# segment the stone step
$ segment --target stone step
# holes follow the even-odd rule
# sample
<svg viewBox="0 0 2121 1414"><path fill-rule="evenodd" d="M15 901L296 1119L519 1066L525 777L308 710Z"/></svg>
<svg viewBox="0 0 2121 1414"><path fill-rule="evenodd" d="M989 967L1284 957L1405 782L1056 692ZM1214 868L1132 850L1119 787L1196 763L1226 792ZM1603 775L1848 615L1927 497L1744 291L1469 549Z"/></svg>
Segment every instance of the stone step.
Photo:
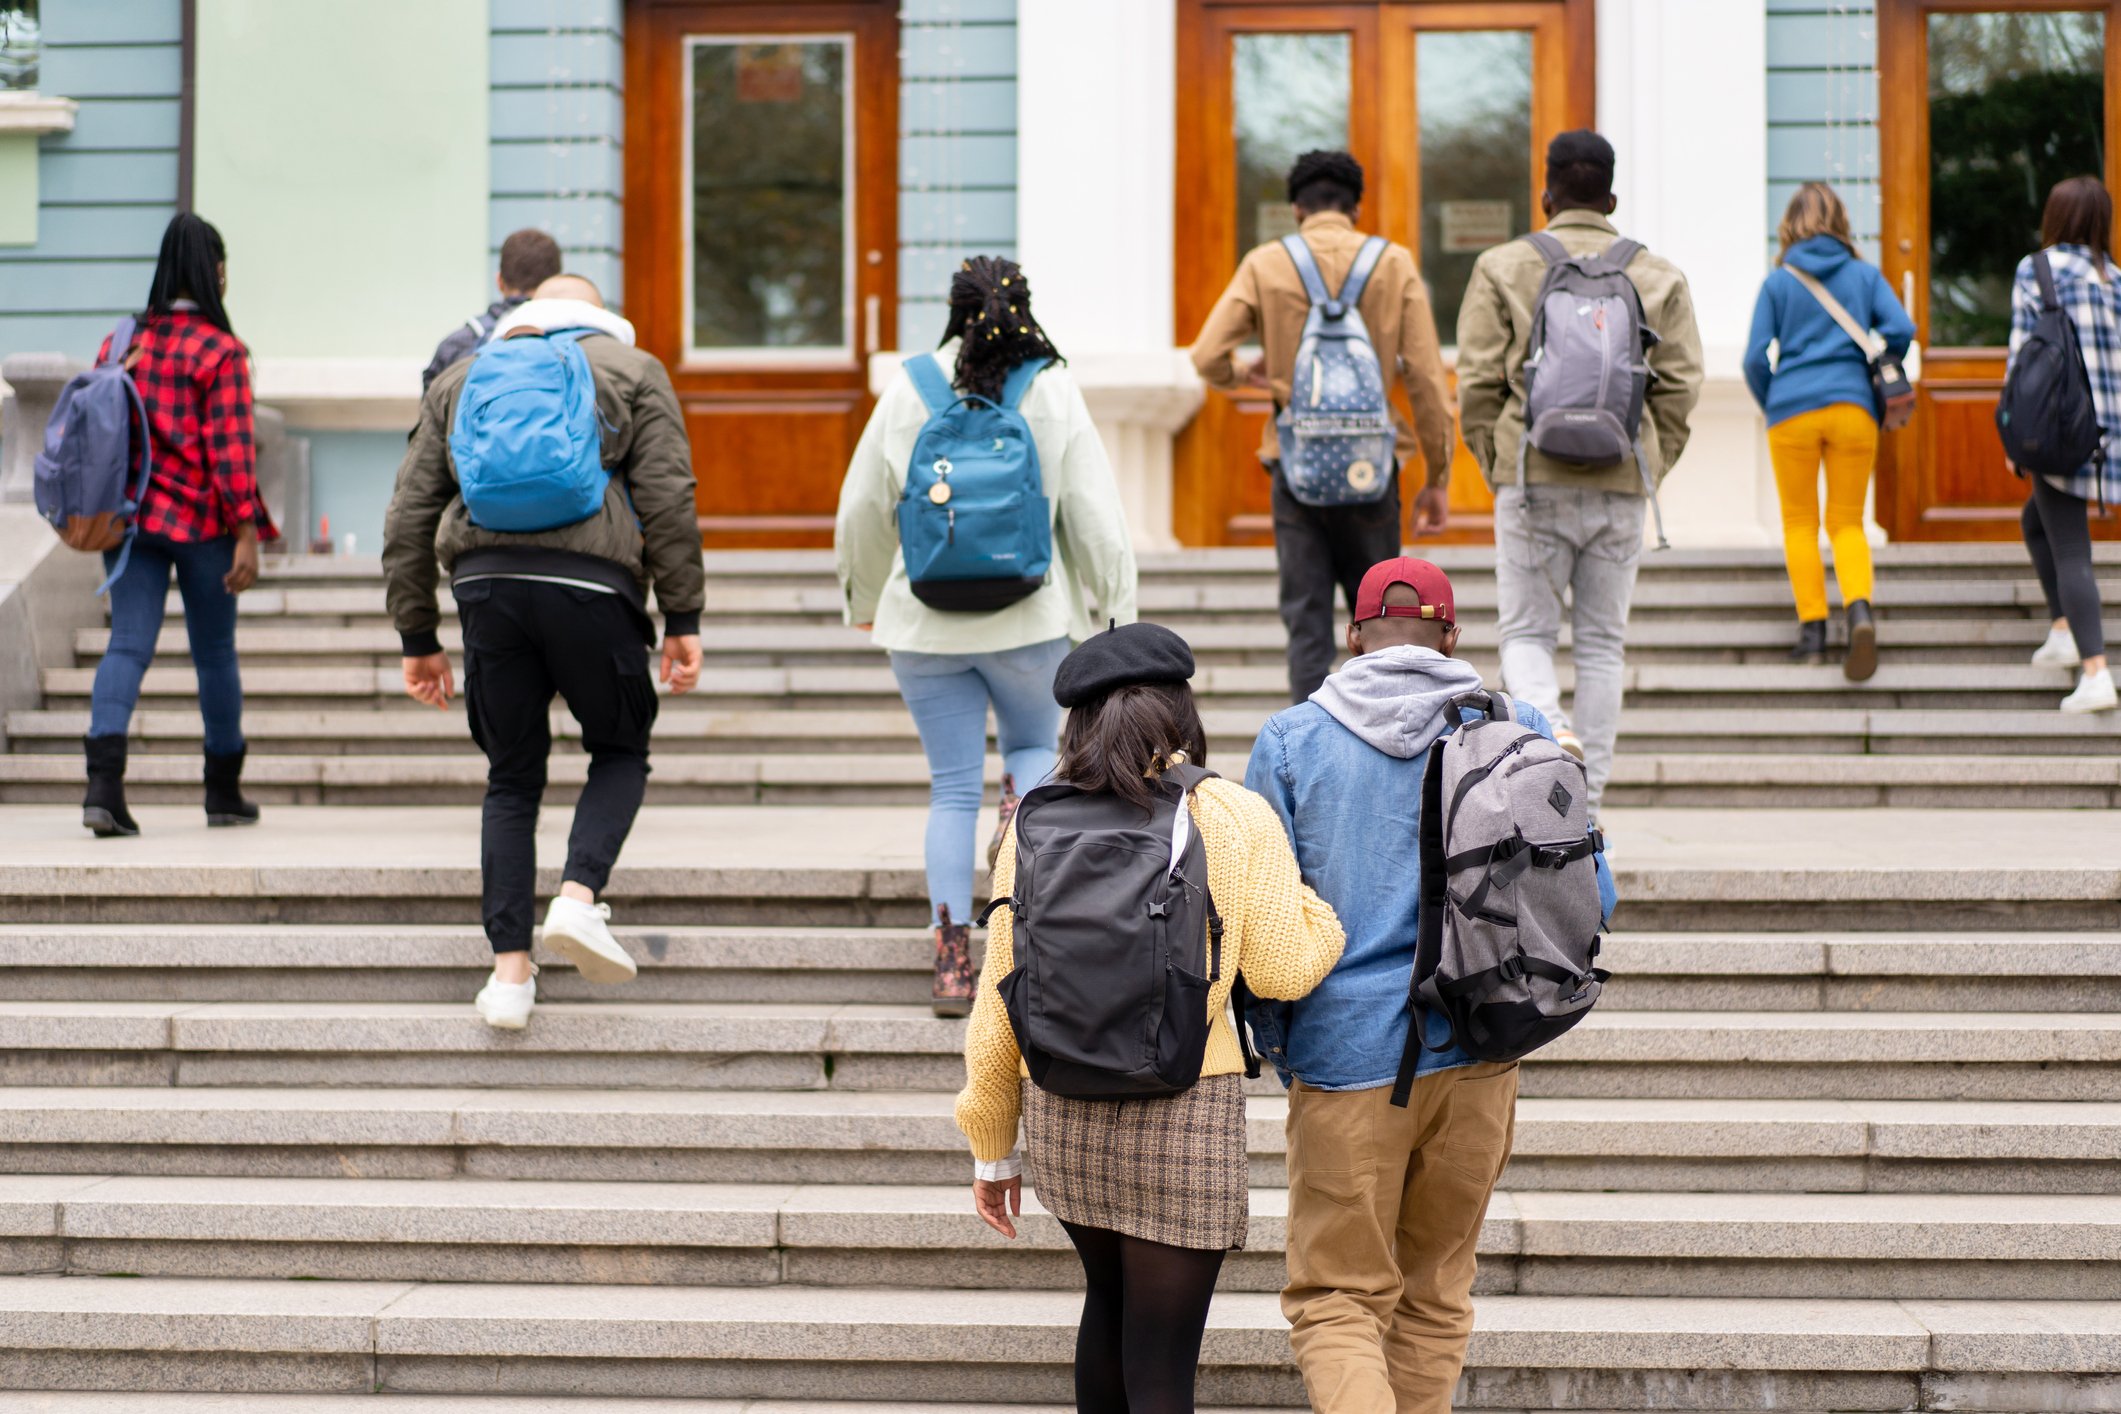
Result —
<svg viewBox="0 0 2121 1414"><path fill-rule="evenodd" d="M561 1002L545 1004L522 1033L495 1032L464 1002L316 1002L0 1001L0 1082L13 1085L590 1087L730 1090L951 1091L962 1082L964 1022L934 1018L927 1007L880 1004ZM1525 1061L1520 1093L1537 1097L2068 1100L2121 1101L2121 1014L1696 1012L1626 1011L1601 1008Z"/></svg>
<svg viewBox="0 0 2121 1414"><path fill-rule="evenodd" d="M626 1287L90 1278L0 1280L0 1367L13 1385L241 1384L246 1390L669 1395L827 1397L854 1389L885 1399L1065 1400L1081 1302L1076 1292L690 1287ZM1996 1409L2093 1410L2109 1398L2121 1356L2121 1302L1819 1301L1503 1296L1479 1304L1462 1407L1524 1409L1542 1389L1576 1406L1885 1409L1966 1409L1976 1389ZM1277 1297L1242 1293L1220 1296L1209 1316L1199 1386L1203 1404L1294 1404L1302 1398Z"/></svg>
<svg viewBox="0 0 2121 1414"><path fill-rule="evenodd" d="M0 1165L17 1174L145 1174L205 1176L542 1179L616 1181L962 1185L967 1148L951 1117L954 1096L936 1092L208 1088L31 1086L0 1089ZM1520 1102L1506 1187L1514 1191L1576 1190L2121 1194L2121 1104L2093 1102L1531 1099ZM1248 1100L1252 1182L1263 1187L1283 1186L1285 1099L1257 1095Z"/></svg>
<svg viewBox="0 0 2121 1414"><path fill-rule="evenodd" d="M1027 1190L1017 1241L1002 1240L974 1216L965 1187L347 1179L0 1176L0 1260L8 1273L141 1276L700 1285L906 1286L1068 1290L1082 1279L1066 1234ZM2111 1295L2111 1263L2121 1259L2121 1197L1887 1194L1500 1193L1492 1196L1479 1240L1479 1294L2084 1299ZM1256 1189L1245 1248L1224 1265L1222 1291L1279 1292L1285 1281L1287 1189Z"/></svg>
<svg viewBox="0 0 2121 1414"><path fill-rule="evenodd" d="M535 1395L391 1395L386 1404L377 1405L372 1394L225 1394L125 1392L115 1393L10 1391L9 1414L1073 1414L1075 1405L886 1402L882 1403L830 1400L642 1398L546 1397ZM1302 1414L1303 1405L1281 1408L1228 1409L1228 1414ZM1487 1414L1532 1414L1528 1411L1483 1411Z"/></svg>
<svg viewBox="0 0 2121 1414"><path fill-rule="evenodd" d="M1606 938L1600 960L1614 971L1600 1002L1600 1011L1982 1012L2121 1013L2121 933L1657 934L1623 932ZM491 962L487 942L476 926L143 925L0 924L0 999L23 1001L463 1002L481 985ZM549 1002L624 999L630 1002L926 1003L930 980L932 940L920 929L674 927L650 930L619 926L615 933L643 970L621 995L580 981L566 960L538 949L540 996Z"/></svg>

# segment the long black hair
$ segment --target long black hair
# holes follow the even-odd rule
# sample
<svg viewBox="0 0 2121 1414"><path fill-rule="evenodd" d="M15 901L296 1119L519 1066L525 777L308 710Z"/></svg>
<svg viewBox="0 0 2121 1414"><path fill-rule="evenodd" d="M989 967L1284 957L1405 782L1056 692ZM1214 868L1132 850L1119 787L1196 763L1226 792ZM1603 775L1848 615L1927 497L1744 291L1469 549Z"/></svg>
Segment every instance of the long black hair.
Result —
<svg viewBox="0 0 2121 1414"><path fill-rule="evenodd" d="M1120 687L1105 696L1072 708L1064 725L1057 777L1087 792L1109 792L1146 811L1155 799L1150 780L1160 774L1174 753L1182 752L1194 765L1206 765L1207 739L1192 690L1184 683L1141 683Z"/></svg>
<svg viewBox="0 0 2121 1414"><path fill-rule="evenodd" d="M220 292L220 268L226 260L225 244L216 227L191 212L181 212L172 218L163 236L143 318L168 315L177 299L193 300L201 316L225 332L233 332Z"/></svg>
<svg viewBox="0 0 2121 1414"><path fill-rule="evenodd" d="M968 392L999 401L1007 375L1020 364L1031 359L1063 361L1032 313L1030 288L1019 265L1002 257L980 256L965 261L952 280L949 297L950 316L942 342L962 337L956 365L956 385Z"/></svg>

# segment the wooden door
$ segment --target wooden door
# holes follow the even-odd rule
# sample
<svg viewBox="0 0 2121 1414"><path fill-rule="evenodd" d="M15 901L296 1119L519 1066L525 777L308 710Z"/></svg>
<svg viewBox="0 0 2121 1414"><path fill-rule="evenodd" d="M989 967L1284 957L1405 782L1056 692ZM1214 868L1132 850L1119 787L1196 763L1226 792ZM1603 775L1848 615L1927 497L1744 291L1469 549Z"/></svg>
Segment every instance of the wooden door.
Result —
<svg viewBox="0 0 2121 1414"><path fill-rule="evenodd" d="M869 408L865 359L880 346L883 316L896 300L897 7L893 0L780 0L776 3L631 0L627 22L626 307L641 342L671 369L693 445L702 538L707 546L829 546L838 488Z"/></svg>
<svg viewBox="0 0 2121 1414"><path fill-rule="evenodd" d="M2007 540L2017 538L2026 485L2009 472L1993 419L2006 363L2012 276L2020 257L2038 247L2041 209L2055 181L2089 172L2121 186L2121 157L2111 142L2121 104L2121 4L2096 0L1879 0L1883 269L1910 306L1924 350L1917 416L1907 429L1888 436L1880 458L1878 516L1892 538L1907 540ZM2094 534L2110 538L2121 532L2121 520L2094 514Z"/></svg>
<svg viewBox="0 0 2121 1414"><path fill-rule="evenodd" d="M1592 122L1594 60L1591 0L1387 0L1383 3L1253 3L1249 0L1180 0L1176 339L1190 344L1245 250L1295 229L1283 179L1296 154L1313 147L1344 147L1364 165L1367 190L1359 224L1410 247L1428 284L1448 365L1460 298L1478 250L1537 221L1545 145L1557 131ZM1177 444L1174 469L1174 529L1187 544L1265 544L1272 539L1269 488L1256 454L1271 405L1266 394L1211 395ZM1449 541L1486 541L1492 532L1491 500L1470 455L1456 437Z"/></svg>

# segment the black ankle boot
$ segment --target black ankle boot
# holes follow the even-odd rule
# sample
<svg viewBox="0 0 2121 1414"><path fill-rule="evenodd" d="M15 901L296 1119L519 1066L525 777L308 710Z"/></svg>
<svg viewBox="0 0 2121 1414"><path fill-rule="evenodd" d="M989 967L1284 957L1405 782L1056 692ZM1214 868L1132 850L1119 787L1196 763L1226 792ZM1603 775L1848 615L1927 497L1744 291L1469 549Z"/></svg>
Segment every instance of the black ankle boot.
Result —
<svg viewBox="0 0 2121 1414"><path fill-rule="evenodd" d="M204 766L205 810L209 826L237 826L256 824L260 816L259 807L241 796L240 777L247 753L247 747L228 754L206 753Z"/></svg>
<svg viewBox="0 0 2121 1414"><path fill-rule="evenodd" d="M124 792L124 779L127 756L127 738L122 734L83 737L88 781L83 803L83 825L100 838L139 835L139 827L127 810Z"/></svg>
<svg viewBox="0 0 2121 1414"><path fill-rule="evenodd" d="M1848 647L1844 663L1844 677L1851 682L1867 681L1877 670L1876 628L1869 601L1860 599L1850 602L1846 607Z"/></svg>
<svg viewBox="0 0 2121 1414"><path fill-rule="evenodd" d="M1807 665L1822 665L1825 660L1826 638L1826 620L1800 621L1797 642L1788 655L1790 662Z"/></svg>

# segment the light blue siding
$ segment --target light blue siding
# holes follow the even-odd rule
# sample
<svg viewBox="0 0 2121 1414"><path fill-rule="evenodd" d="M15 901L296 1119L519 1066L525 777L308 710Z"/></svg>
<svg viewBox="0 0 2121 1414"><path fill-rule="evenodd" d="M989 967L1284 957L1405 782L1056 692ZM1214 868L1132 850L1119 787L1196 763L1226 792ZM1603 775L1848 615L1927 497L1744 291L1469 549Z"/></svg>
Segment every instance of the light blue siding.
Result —
<svg viewBox="0 0 2121 1414"><path fill-rule="evenodd" d="M1016 179L1016 138L1012 135L930 135L902 137L900 144L900 184L902 189L923 189L952 185L1013 190Z"/></svg>
<svg viewBox="0 0 2121 1414"><path fill-rule="evenodd" d="M603 139L528 142L508 141L493 143L491 158L492 193L513 196L557 192L619 196L623 189L623 154L616 145Z"/></svg>
<svg viewBox="0 0 2121 1414"><path fill-rule="evenodd" d="M119 152L56 150L41 155L39 175L39 197L44 205L102 204L111 200L114 193L124 193L126 200L166 207L174 203L178 190L178 155L173 151Z"/></svg>
<svg viewBox="0 0 2121 1414"><path fill-rule="evenodd" d="M500 245L509 233L528 226L543 229L560 243L563 253L571 257L577 251L611 252L620 249L622 216L619 202L610 196L577 196L551 193L520 197L506 197L496 194L490 202L491 242L497 260Z"/></svg>
<svg viewBox="0 0 2121 1414"><path fill-rule="evenodd" d="M180 44L182 36L182 6L169 0L44 0L41 31L46 46ZM67 91L47 88L51 92Z"/></svg>
<svg viewBox="0 0 2121 1414"><path fill-rule="evenodd" d="M305 437L310 441L312 520L328 515L335 542L351 532L356 538L357 554L373 557L381 550L384 515L407 441L403 431L350 431L289 428L290 435Z"/></svg>
<svg viewBox="0 0 2121 1414"><path fill-rule="evenodd" d="M906 24L903 29L900 55L901 79L942 79L1014 75L1016 59L1016 30L1013 17L1007 21L966 24Z"/></svg>
<svg viewBox="0 0 2121 1414"><path fill-rule="evenodd" d="M622 0L491 0L489 58L491 91L491 237L496 261L501 240L526 225L546 230L561 244L567 268L595 281L615 308L623 304L623 225L624 57Z"/></svg>
<svg viewBox="0 0 2121 1414"><path fill-rule="evenodd" d="M80 101L73 131L65 139L64 148L67 152L142 150L175 152L175 137L180 127L180 104L176 98L108 98Z"/></svg>
<svg viewBox="0 0 2121 1414"><path fill-rule="evenodd" d="M1008 78L965 79L957 81L903 80L900 92L900 126L903 134L947 132L1004 134L1013 138L1016 129L1017 89L1012 70Z"/></svg>
<svg viewBox="0 0 2121 1414"><path fill-rule="evenodd" d="M145 302L155 264L151 256L136 260L43 259L0 263L0 307L14 316L90 313L102 317L115 302L122 308L136 308Z"/></svg>
<svg viewBox="0 0 2121 1414"><path fill-rule="evenodd" d="M78 99L101 97L163 96L178 93L181 77L181 50L177 43L73 46L46 38L41 49L39 91ZM74 5L90 4L94 0L71 0Z"/></svg>
<svg viewBox="0 0 2121 1414"><path fill-rule="evenodd" d="M897 345L906 350L934 346L946 321L950 275L969 254L1014 255L1016 235L1016 0L906 0L901 9L900 96L899 306L896 322Z"/></svg>
<svg viewBox="0 0 2121 1414"><path fill-rule="evenodd" d="M1875 260L1881 223L1876 23L1870 4L1820 0L1769 0L1767 20L1768 174L1766 225L1769 242L1791 195L1802 181L1819 180L1832 183L1847 205L1858 244Z"/></svg>
<svg viewBox="0 0 2121 1414"><path fill-rule="evenodd" d="M902 0L900 15L902 21L910 23L939 23L979 21L997 21L1013 23L1016 17L1016 0Z"/></svg>

